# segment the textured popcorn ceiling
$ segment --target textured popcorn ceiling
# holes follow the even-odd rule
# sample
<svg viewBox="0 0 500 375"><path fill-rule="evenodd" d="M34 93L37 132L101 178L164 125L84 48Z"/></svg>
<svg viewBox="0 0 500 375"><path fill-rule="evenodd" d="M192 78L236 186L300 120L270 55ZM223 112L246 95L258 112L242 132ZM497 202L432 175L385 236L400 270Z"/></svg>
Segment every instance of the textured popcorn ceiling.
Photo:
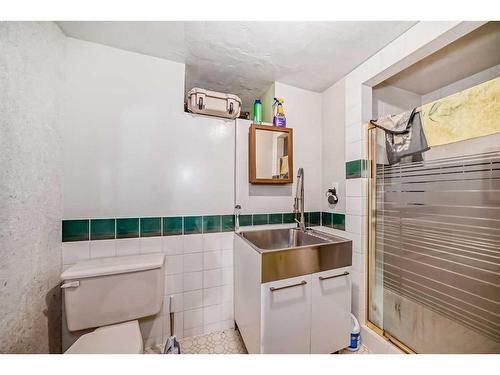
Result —
<svg viewBox="0 0 500 375"><path fill-rule="evenodd" d="M236 94L243 97L245 109L275 81L310 90L321 92L412 26L415 22L252 22L80 22L58 22L58 24L68 36L184 63L186 64L186 92L195 86Z"/></svg>

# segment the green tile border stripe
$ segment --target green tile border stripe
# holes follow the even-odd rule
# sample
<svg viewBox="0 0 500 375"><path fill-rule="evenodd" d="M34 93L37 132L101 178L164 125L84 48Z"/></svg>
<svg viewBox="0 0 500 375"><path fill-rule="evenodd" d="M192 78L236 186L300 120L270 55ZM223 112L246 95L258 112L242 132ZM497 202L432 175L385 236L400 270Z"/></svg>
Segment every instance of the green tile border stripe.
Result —
<svg viewBox="0 0 500 375"><path fill-rule="evenodd" d="M321 225L327 227L341 230L345 230L345 214L341 213L323 212L321 214Z"/></svg>
<svg viewBox="0 0 500 375"><path fill-rule="evenodd" d="M357 160L349 161L345 163L345 167L346 179L359 178L364 178L368 177L368 161L365 159L359 159Z"/></svg>
<svg viewBox="0 0 500 375"><path fill-rule="evenodd" d="M232 213L225 215L192 215L182 216L154 217L79 219L62 221L62 242L130 238L180 235L227 232L235 231L235 217ZM240 227L262 225L295 224L295 215L289 211L282 213L268 213L240 214ZM325 220L325 214L340 215L334 222L332 216L326 226L341 228L345 222L344 215L315 211L313 212L305 212L306 225L311 226L321 225Z"/></svg>

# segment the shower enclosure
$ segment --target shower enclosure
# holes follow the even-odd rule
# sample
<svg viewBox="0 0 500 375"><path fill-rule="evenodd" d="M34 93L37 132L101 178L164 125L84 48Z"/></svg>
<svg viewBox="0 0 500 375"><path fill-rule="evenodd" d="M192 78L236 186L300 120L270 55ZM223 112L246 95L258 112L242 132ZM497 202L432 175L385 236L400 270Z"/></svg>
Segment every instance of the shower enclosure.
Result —
<svg viewBox="0 0 500 375"><path fill-rule="evenodd" d="M406 351L421 353L500 353L500 135L496 134L438 147L425 153L424 161L392 165L384 165L376 142L380 131L369 127L368 134L370 175L369 214L368 284L367 309L368 325Z"/></svg>

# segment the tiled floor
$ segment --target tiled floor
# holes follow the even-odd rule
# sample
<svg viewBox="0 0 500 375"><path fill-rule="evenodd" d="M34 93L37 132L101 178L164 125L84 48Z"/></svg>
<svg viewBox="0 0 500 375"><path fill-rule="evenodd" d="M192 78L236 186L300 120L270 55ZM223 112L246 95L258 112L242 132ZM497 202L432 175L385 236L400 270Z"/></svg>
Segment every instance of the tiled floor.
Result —
<svg viewBox="0 0 500 375"><path fill-rule="evenodd" d="M180 342L181 350L182 354L247 354L247 351L240 335L238 331L233 329L229 329L222 332L217 332L205 335L181 339ZM340 354L371 354L365 346L361 345L359 350L355 352L351 352L345 349L340 352ZM149 348L145 350L148 353L161 353L163 348Z"/></svg>

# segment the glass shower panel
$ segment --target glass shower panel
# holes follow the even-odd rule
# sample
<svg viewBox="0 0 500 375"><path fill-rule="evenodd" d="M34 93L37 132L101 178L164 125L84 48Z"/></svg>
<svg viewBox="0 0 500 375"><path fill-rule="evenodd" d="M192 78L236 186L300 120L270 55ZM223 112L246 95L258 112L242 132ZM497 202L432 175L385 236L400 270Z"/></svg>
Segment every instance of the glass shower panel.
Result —
<svg viewBox="0 0 500 375"><path fill-rule="evenodd" d="M500 353L500 151L429 160L390 166L379 162L372 172L372 223L370 257L369 320L383 330L387 336L392 337L418 353ZM375 136L372 130L372 145Z"/></svg>

